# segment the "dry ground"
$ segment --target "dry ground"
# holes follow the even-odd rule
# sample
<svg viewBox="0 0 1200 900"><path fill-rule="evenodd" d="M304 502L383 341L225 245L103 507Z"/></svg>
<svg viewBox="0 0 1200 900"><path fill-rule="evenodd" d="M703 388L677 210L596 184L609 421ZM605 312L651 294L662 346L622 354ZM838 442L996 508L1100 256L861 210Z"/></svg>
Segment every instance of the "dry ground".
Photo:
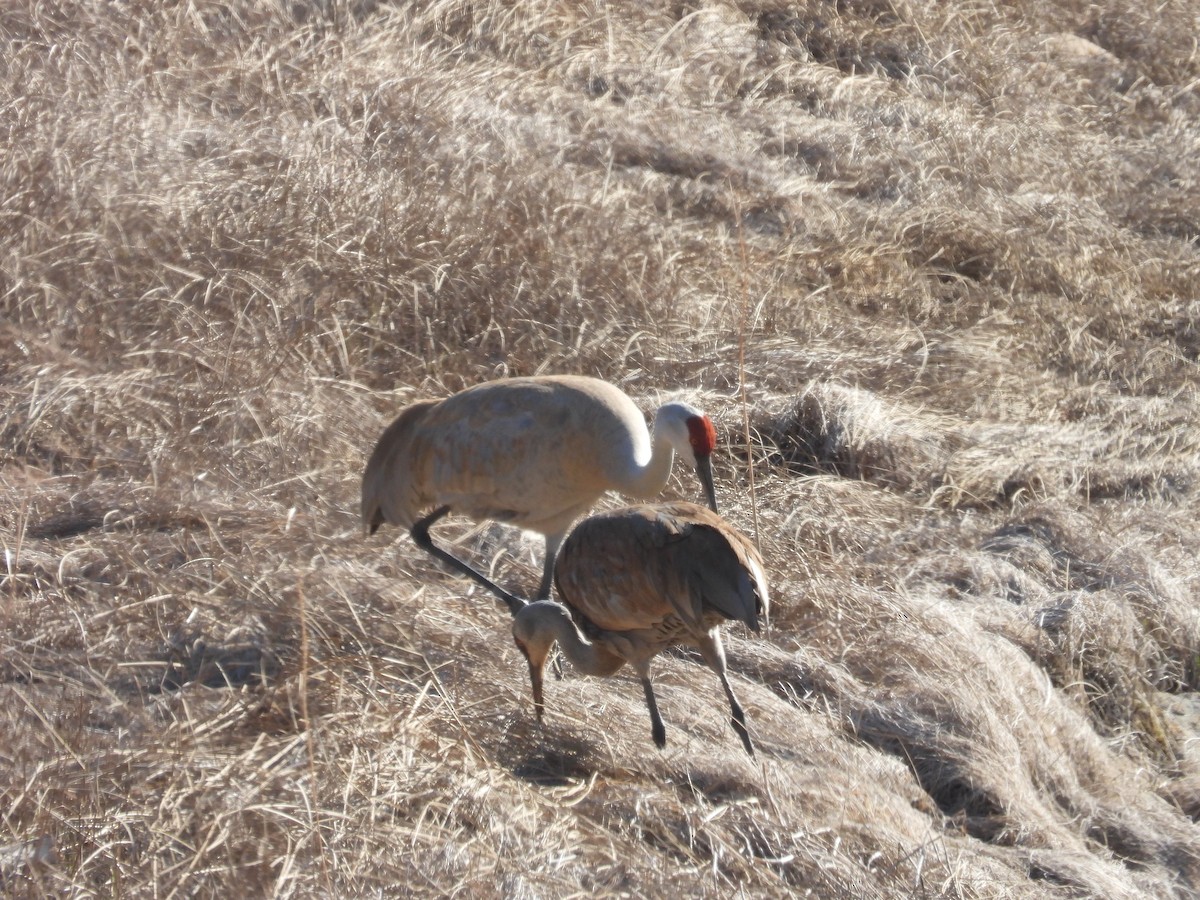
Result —
<svg viewBox="0 0 1200 900"><path fill-rule="evenodd" d="M10 1L0 11L0 885L10 896L561 896L1186 897L1200 894L1200 394L1200 6L1193 0L584 2ZM687 652L657 664L669 746L655 751L636 681L551 680L546 727L538 728L504 611L391 532L364 540L356 518L358 475L375 436L403 403L501 375L582 371L618 382L648 410L667 395L690 397L714 414L723 440L718 491L726 516L762 544L776 594L767 636L729 635L731 667L761 753L751 761L726 723L718 681ZM459 524L446 532L514 587L536 583L538 545L502 528Z"/></svg>

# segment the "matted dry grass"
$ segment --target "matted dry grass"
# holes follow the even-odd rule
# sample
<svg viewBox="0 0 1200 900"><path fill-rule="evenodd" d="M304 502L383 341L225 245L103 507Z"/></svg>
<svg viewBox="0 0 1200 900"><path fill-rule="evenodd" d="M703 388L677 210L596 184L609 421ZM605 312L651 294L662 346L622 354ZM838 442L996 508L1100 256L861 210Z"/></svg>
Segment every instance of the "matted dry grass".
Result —
<svg viewBox="0 0 1200 900"><path fill-rule="evenodd" d="M1196 3L729 2L725 3L17 2L0 8L0 883L9 896L698 896L1188 897L1200 892L1200 394L1200 62ZM647 409L674 393L711 411L727 450L717 464L723 512L762 544L775 592L767 636L730 635L729 660L761 754L748 759L725 721L720 685L686 652L656 664L670 744L655 751L636 681L566 678L548 685L548 722L539 729L504 611L393 533L364 540L356 520L358 477L373 440L399 405L499 375L581 371L618 382ZM536 581L538 545L495 525L446 531L506 582L527 590Z"/></svg>

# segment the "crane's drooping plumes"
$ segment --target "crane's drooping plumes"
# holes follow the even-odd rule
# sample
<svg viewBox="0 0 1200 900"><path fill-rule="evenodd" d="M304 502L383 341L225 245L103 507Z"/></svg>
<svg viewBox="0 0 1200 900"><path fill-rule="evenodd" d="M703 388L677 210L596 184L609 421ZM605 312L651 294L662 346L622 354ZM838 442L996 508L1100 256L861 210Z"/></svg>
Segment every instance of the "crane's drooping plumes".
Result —
<svg viewBox="0 0 1200 900"><path fill-rule="evenodd" d="M594 516L581 522L566 540L557 562L555 578L562 604L544 600L519 609L513 624L514 640L528 661L536 711L540 721L544 712L543 677L545 662L556 642L581 673L603 677L613 674L626 662L632 663L642 682L656 745L665 746L665 727L658 710L649 671L650 660L667 646L684 642L698 646L706 663L717 673L730 705L733 725L751 756L754 752L743 711L728 680L719 627L727 620L741 621L757 632L770 607L763 562L752 542L713 512L694 504L680 503L635 506Z"/></svg>
<svg viewBox="0 0 1200 900"><path fill-rule="evenodd" d="M416 544L494 592L514 613L524 602L433 542L428 529L448 513L509 524L544 535L546 556L537 598L549 598L556 555L568 528L609 489L636 498L653 498L666 486L676 453L696 471L710 508L717 510L710 457L717 441L713 424L705 414L684 402L667 403L658 410L651 433L640 410L622 390L601 380L581 376L548 376L497 380L478 385L439 401L423 401L407 406L382 434L365 468L362 485L362 518L370 534L385 522L409 529Z"/></svg>

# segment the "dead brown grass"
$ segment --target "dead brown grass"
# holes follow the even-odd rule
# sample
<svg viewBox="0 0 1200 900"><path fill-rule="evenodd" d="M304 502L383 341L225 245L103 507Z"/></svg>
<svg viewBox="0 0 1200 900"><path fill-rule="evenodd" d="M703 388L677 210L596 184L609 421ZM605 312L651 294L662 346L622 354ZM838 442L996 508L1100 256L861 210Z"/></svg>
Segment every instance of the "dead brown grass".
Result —
<svg viewBox="0 0 1200 900"><path fill-rule="evenodd" d="M613 3L9 2L0 17L0 883L8 896L568 896L586 893L855 897L1188 897L1200 892L1200 663L1199 522L1200 74L1195 3L985 3L843 2ZM713 412L729 451L718 464L723 511L762 544L776 592L774 623L766 639L731 636L728 651L761 756L747 760L719 714L721 695L686 654L662 658L660 682L672 742L660 754L648 742L640 694L628 679L555 681L545 730L535 727L521 663L497 607L400 540L362 539L354 514L363 454L398 405L495 376L576 371L613 379L646 405L679 391ZM461 525L461 545L513 585L532 584L536 566L517 534Z"/></svg>

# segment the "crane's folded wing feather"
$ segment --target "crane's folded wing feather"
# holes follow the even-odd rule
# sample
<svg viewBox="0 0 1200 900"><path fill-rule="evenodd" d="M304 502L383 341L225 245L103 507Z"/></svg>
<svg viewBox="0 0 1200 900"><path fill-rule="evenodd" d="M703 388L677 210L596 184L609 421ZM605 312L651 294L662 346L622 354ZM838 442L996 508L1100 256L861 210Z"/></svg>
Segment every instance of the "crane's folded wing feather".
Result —
<svg viewBox="0 0 1200 900"><path fill-rule="evenodd" d="M706 507L683 502L636 506L595 516L580 523L567 541L560 556L557 577L560 595L597 628L610 631L654 629L671 616L678 616L690 630L699 633L721 618L741 621L758 631L760 618L767 614L769 601L761 559L752 543Z"/></svg>
<svg viewBox="0 0 1200 900"><path fill-rule="evenodd" d="M756 549L740 535L727 528L720 529L698 524L691 528L686 540L670 548L676 559L672 567L685 576L689 588L676 595L691 602L693 609L678 611L686 619L700 619L714 612L727 619L742 622L758 632L760 616L766 616L768 601L765 579Z"/></svg>

